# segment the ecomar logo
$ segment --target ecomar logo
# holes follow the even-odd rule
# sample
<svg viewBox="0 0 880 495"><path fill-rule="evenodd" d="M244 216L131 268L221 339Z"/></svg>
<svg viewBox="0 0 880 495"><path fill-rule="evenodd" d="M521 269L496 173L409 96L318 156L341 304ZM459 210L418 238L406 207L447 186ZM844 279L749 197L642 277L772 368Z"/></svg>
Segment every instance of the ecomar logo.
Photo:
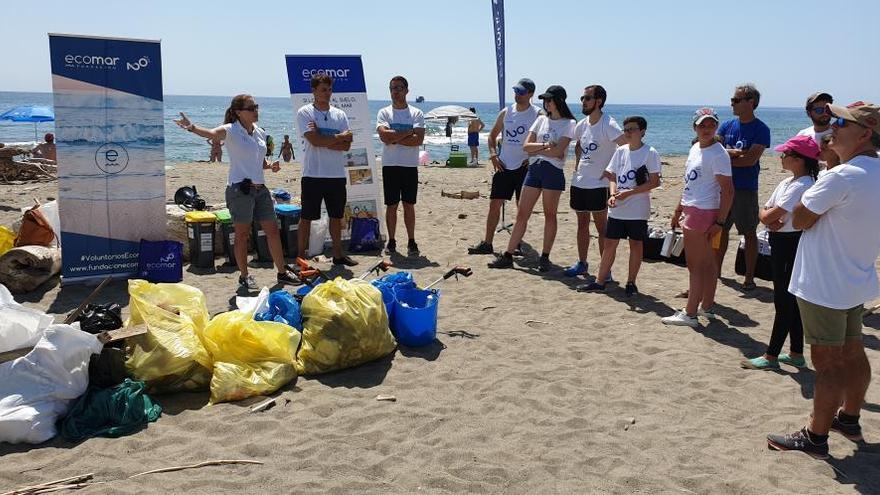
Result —
<svg viewBox="0 0 880 495"><path fill-rule="evenodd" d="M120 144L111 142L101 145L97 150L95 154L95 163L99 169L108 174L114 174L124 171L129 162L129 156L127 150Z"/></svg>
<svg viewBox="0 0 880 495"><path fill-rule="evenodd" d="M81 55L67 54L64 58L65 66L69 67L86 68L105 68L115 69L119 63L120 57L105 56L99 55Z"/></svg>
<svg viewBox="0 0 880 495"><path fill-rule="evenodd" d="M302 76L304 81L310 81L313 76L318 75L326 75L332 78L334 82L345 81L350 77L351 68L313 68L311 69L302 69Z"/></svg>

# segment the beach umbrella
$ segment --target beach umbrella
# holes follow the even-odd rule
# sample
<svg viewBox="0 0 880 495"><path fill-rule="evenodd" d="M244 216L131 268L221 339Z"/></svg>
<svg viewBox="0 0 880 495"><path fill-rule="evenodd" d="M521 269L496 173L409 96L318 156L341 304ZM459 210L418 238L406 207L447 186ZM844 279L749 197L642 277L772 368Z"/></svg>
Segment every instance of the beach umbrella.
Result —
<svg viewBox="0 0 880 495"><path fill-rule="evenodd" d="M34 123L35 142L37 139L37 123L42 122L55 121L55 116L52 108L44 106L39 106L29 105L16 107L9 110L0 115L0 120L9 120L15 122L30 122Z"/></svg>
<svg viewBox="0 0 880 495"><path fill-rule="evenodd" d="M459 118L464 119L477 119L478 117L475 113L464 107L456 105L444 105L430 110L425 116L426 120L447 120L447 135L450 141L450 146L452 145L451 126L457 122Z"/></svg>

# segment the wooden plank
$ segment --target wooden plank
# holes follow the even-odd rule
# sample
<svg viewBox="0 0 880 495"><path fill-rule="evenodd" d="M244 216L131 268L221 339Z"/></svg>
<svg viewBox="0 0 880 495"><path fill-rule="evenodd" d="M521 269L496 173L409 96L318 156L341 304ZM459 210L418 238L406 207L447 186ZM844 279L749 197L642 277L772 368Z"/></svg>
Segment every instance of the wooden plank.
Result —
<svg viewBox="0 0 880 495"><path fill-rule="evenodd" d="M146 334L149 328L144 324L132 326L125 327L115 330L105 331L97 335L98 339L104 344L105 344L117 341L130 337L138 335Z"/></svg>
<svg viewBox="0 0 880 495"><path fill-rule="evenodd" d="M0 363L4 363L15 359L25 355L31 351L34 347L28 347L26 348L18 349L4 352L0 353Z"/></svg>
<svg viewBox="0 0 880 495"><path fill-rule="evenodd" d="M97 295L112 279L112 277L108 276L93 290L69 316L62 322L66 324L71 324L77 319L84 309L86 305L90 303Z"/></svg>

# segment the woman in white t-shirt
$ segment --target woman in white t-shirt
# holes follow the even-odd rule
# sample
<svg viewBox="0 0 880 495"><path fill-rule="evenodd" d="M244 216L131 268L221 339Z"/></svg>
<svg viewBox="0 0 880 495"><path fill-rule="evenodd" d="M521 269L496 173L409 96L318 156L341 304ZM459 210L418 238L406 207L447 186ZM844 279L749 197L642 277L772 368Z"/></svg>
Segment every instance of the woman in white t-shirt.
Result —
<svg viewBox="0 0 880 495"><path fill-rule="evenodd" d="M241 94L234 97L225 113L224 124L212 129L196 126L181 112L181 119L173 121L186 130L204 138L225 142L230 162L225 198L234 225L235 237L234 253L237 266L240 272L239 289L254 290L258 288L253 276L248 274L247 249L252 222L257 221L266 235L273 262L277 270L277 282L293 284L300 282L285 267L282 246L272 198L264 182L264 169L279 172L281 163L277 160L270 164L267 158L266 134L257 124L259 107L251 95Z"/></svg>
<svg viewBox="0 0 880 495"><path fill-rule="evenodd" d="M513 266L513 253L522 239L533 209L539 197L543 195L544 233L542 252L539 261L539 271L546 272L552 267L549 256L557 231L557 212L560 196L565 187L564 164L568 148L574 137L575 119L565 101L567 94L562 86L553 85L538 97L543 100L546 114L538 117L529 130L523 149L529 157L529 166L524 182L517 210L517 218L506 250L487 265L491 268L508 268Z"/></svg>
<svg viewBox="0 0 880 495"><path fill-rule="evenodd" d="M742 361L741 366L750 369L779 369L779 362L799 367L807 365L803 356L803 328L795 296L788 291L793 268L802 231L792 226L792 213L805 191L814 184L819 172L820 147L810 136L798 135L774 149L781 154L782 167L792 173L792 177L784 179L775 189L759 214L759 218L769 231L773 280L775 316L771 337L766 351L762 356ZM790 341L790 354L780 354L787 336Z"/></svg>
<svg viewBox="0 0 880 495"><path fill-rule="evenodd" d="M682 226L684 238L684 246L689 274L689 285L687 306L673 315L660 319L663 324L695 327L700 326L696 316L702 315L710 318L714 316L711 312L717 286L718 271L712 246L714 237L719 235L730 211L734 190L731 177L731 165L729 156L723 146L714 138L720 120L712 108L704 107L694 112L693 125L697 135L697 141L690 150L685 166L684 182L685 186L679 204L671 218L672 229Z"/></svg>

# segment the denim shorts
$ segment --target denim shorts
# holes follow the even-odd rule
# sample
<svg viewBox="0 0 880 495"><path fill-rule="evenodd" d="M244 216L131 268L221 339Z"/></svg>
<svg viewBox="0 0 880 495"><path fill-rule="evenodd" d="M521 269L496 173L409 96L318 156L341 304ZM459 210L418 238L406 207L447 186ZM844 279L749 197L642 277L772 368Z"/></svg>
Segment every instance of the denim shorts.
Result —
<svg viewBox="0 0 880 495"><path fill-rule="evenodd" d="M523 185L535 188L553 190L564 191L565 187L565 180L564 171L546 160L539 160L529 165L528 170Z"/></svg>

